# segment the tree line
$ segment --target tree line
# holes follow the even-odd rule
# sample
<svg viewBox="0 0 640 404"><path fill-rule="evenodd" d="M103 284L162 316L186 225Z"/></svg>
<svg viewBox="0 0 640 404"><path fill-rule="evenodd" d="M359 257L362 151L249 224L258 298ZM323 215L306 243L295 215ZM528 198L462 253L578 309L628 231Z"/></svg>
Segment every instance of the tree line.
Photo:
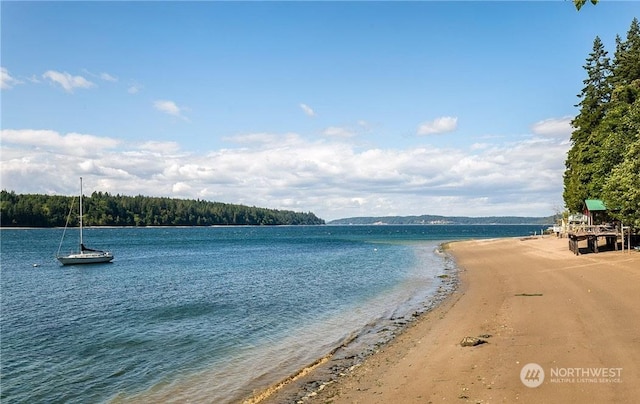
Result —
<svg viewBox="0 0 640 404"><path fill-rule="evenodd" d="M611 59L600 38L596 37L593 43L593 49L583 66L587 74L577 105L580 109L578 114L572 121L571 147L567 155L563 197L567 208L571 212L581 212L585 199L602 199L613 218L640 229L640 25L635 17L624 41L618 34L614 55Z"/></svg>
<svg viewBox="0 0 640 404"><path fill-rule="evenodd" d="M310 212L306 213L262 208L226 203L156 197L111 195L105 192L93 192L91 196L83 196L83 223L89 226L199 226L222 225L313 225L324 224L324 220L320 219ZM32 194L18 194L2 190L0 194L0 227L64 227L69 217L69 226L78 226L78 197Z"/></svg>

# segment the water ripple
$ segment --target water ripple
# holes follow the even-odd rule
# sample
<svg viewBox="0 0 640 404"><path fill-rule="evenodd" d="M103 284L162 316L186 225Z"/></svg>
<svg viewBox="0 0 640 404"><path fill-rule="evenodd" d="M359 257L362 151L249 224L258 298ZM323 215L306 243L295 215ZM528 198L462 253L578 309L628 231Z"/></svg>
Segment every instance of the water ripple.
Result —
<svg viewBox="0 0 640 404"><path fill-rule="evenodd" d="M117 254L112 265L60 267L52 256L61 236L62 229L1 230L1 373L0 401L62 403L152 401L159 402L213 400L219 403L240 398L287 376L350 339L370 335L374 338L384 321L411 313L434 291L436 277L443 269L442 257L432 252L439 240L464 237L512 235L514 229L449 226L320 226L316 227L158 228L89 229L87 236L95 246L108 248ZM518 228L520 234L529 234L529 228Z"/></svg>

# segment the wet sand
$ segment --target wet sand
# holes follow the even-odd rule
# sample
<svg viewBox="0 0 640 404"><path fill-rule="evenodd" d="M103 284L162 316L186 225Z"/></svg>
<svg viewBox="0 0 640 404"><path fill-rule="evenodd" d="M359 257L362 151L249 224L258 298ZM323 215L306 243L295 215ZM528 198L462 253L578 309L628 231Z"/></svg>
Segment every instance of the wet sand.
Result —
<svg viewBox="0 0 640 404"><path fill-rule="evenodd" d="M640 253L605 252L575 256L568 250L567 239L539 238L480 240L451 243L450 250L459 265L460 284L457 290L433 310L423 315L390 343L333 382L319 386L300 401L307 403L455 403L532 402L566 403L570 402L627 403L640 402ZM530 372L533 388L525 386L520 377L524 364L539 364L546 376L540 385ZM460 346L460 342L465 336L481 337L488 343L469 347ZM276 394L265 401L281 402L290 400Z"/></svg>

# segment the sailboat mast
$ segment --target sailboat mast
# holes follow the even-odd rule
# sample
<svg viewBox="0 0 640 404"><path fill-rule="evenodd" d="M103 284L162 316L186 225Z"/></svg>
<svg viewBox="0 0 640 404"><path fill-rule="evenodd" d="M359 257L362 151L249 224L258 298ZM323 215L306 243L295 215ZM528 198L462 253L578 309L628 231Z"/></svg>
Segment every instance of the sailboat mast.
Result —
<svg viewBox="0 0 640 404"><path fill-rule="evenodd" d="M80 199L79 203L80 207L79 209L80 215L79 219L80 229L80 250L82 253L83 237L83 198L82 181L82 177L80 177Z"/></svg>

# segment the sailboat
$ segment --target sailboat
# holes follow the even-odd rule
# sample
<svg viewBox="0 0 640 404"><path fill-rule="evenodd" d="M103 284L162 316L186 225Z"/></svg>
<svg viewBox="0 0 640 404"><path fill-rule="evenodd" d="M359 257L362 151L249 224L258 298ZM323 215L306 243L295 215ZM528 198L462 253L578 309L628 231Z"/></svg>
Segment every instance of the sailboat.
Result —
<svg viewBox="0 0 640 404"><path fill-rule="evenodd" d="M114 259L114 255L110 252L97 250L88 248L84 245L83 236L83 204L82 181L82 177L80 177L79 220L79 229L80 239L79 252L68 254L70 255L60 255L60 249L62 245L62 240L56 257L62 265L90 264L99 263L106 263L111 261ZM66 230L67 226L65 226L65 234ZM63 234L63 240L64 238L64 232Z"/></svg>

